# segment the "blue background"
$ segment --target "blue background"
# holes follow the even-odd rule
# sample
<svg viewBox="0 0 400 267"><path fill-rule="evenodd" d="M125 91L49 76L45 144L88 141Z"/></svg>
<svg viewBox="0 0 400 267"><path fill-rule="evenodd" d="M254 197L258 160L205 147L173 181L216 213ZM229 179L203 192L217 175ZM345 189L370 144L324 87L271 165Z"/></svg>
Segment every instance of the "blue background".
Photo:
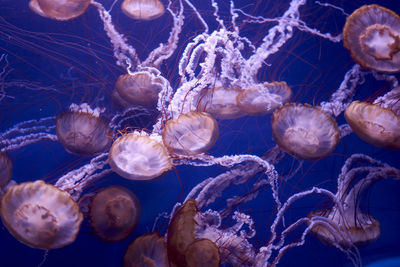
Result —
<svg viewBox="0 0 400 267"><path fill-rule="evenodd" d="M4 88L8 96L0 102L0 133L21 121L56 115L68 108L70 104L86 102L93 106L107 107L106 118L111 118L114 111L111 101L111 92L117 77L125 71L116 66L111 47L95 8L91 6L84 15L71 21L61 22L40 17L29 10L27 1L15 0L0 0L0 52L8 54L10 72L1 82L19 81L26 85L40 84L41 90L36 90L13 86ZM123 254L129 242L137 236L151 231L156 217L163 212L170 212L175 203L182 200L194 185L208 177L216 176L226 170L221 167L198 168L187 166L180 166L155 181L137 182L124 179L115 174L111 174L92 184L87 192L95 192L106 185L117 184L127 187L137 195L142 205L142 217L137 231L125 241L113 244L101 242L93 233L86 219L76 241L69 246L49 252L43 266L121 266ZM292 101L317 105L321 102L327 100L340 84L346 72L354 63L341 43L335 43L295 30L294 37L277 53L268 59L269 67L265 66L258 76L261 81L285 81L292 87L293 93ZM289 181L280 183L280 194L282 201L294 193L308 189L316 185L335 192L337 176L344 161L352 153L364 153L389 164L400 168L400 152L381 149L369 145L352 134L341 140L334 152L329 156L316 162L305 162L300 171ZM381 223L381 237L374 243L360 251L364 263L400 255L400 182L391 180L384 180L375 184L362 200L363 209L375 217ZM11 152L10 156L14 164L13 179L19 182L41 179L53 183L63 174L86 163L90 159L68 154L59 143L44 141ZM261 155L275 144L271 136L270 115L219 121L220 137L209 153L216 156L247 153ZM125 35L138 52L142 59L161 42L167 41L172 20L168 14L152 22L137 22L126 17L120 10L120 0L111 12L116 29ZM325 245L309 234L303 247L291 249L281 260L280 266L347 266L348 261L343 253ZM38 266L44 256L43 251L27 247L15 240L2 225L0 231L0 266ZM238 208L254 217L257 234L250 242L258 249L269 239L269 229L275 214L270 188L263 190L255 200ZM302 18L309 26L318 28L323 32L340 33L346 18L339 10L320 6L311 1L300 9ZM194 36L202 31L201 25L186 5L186 19L177 52L160 67L175 89L178 85L177 64L181 53L185 46ZM280 16L288 6L288 1L243 1L235 1L235 5L251 14L272 17ZM329 203L323 196L311 196L297 202L286 214L286 221L291 222ZM365 100L388 89L388 84L376 81L368 75L365 83L358 87L355 99ZM272 24L243 25L242 34L258 45ZM211 30L217 27L209 1L198 0L193 2L209 23ZM211 207L218 210L224 208L226 198L235 195L248 193L250 185L230 189ZM297 160L288 155L276 166L280 174L287 175L297 166ZM335 1L335 5L342 7L348 13L371 1ZM130 126L150 128L156 116L155 115L133 119ZM229 1L219 1L221 17L229 21ZM382 5L400 13L400 5L392 1L378 1ZM160 220L155 229L165 234L167 220ZM300 236L300 232L293 232L288 240L295 240ZM113 1L101 1L108 9ZM345 122L342 115L337 118L340 125ZM228 228L232 222L228 220L222 223Z"/></svg>

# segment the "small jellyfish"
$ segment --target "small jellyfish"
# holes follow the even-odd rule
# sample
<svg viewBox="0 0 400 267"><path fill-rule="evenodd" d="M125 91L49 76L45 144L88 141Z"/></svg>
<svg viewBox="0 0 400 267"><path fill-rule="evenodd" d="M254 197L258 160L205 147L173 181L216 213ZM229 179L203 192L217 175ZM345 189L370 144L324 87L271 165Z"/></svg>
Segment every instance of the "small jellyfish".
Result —
<svg viewBox="0 0 400 267"><path fill-rule="evenodd" d="M130 191L122 187L112 186L104 189L95 195L91 203L89 215L91 224L97 236L103 240L109 242L118 242L128 237L136 228L140 219L141 209L139 201L135 195Z"/></svg>
<svg viewBox="0 0 400 267"><path fill-rule="evenodd" d="M0 151L0 188L4 188L9 182L11 180L12 174L12 163L10 159L5 153Z"/></svg>
<svg viewBox="0 0 400 267"><path fill-rule="evenodd" d="M171 150L176 153L191 154L203 153L213 146L217 139L219 134L218 125L214 118L204 112L191 111L185 114L181 114L175 119L168 120L165 125L162 135L164 144Z"/></svg>
<svg viewBox="0 0 400 267"><path fill-rule="evenodd" d="M400 17L394 12L378 5L366 5L356 9L347 19L343 31L343 41L344 45L350 52L353 59L363 67L378 71L391 73L400 71Z"/></svg>
<svg viewBox="0 0 400 267"><path fill-rule="evenodd" d="M165 146L163 145L161 140L159 141L154 139L149 136L142 136L136 133L129 133L118 138L113 144L109 153L109 163L113 171L125 178L133 180L148 180L156 178L160 176L165 172L172 168L172 163L167 150Z"/></svg>
<svg viewBox="0 0 400 267"><path fill-rule="evenodd" d="M150 73L144 72L135 72L137 73L120 75L115 85L115 89L113 92L113 97L121 106L126 107L136 105L148 107L153 108L156 106L158 99L158 95L162 88L162 80L158 77L152 77Z"/></svg>
<svg viewBox="0 0 400 267"><path fill-rule="evenodd" d="M255 115L262 115L267 114L273 112L277 108L285 103L291 98L292 92L289 86L284 82L273 82L269 83L264 83L262 87L243 90L237 95L237 103L240 109L248 114Z"/></svg>
<svg viewBox="0 0 400 267"><path fill-rule="evenodd" d="M240 90L236 88L216 87L212 89L205 89L199 94L198 99L197 110L206 112L211 114L214 118L219 119L233 119L241 117L245 115L245 114L239 107L237 103L237 97L240 92Z"/></svg>
<svg viewBox="0 0 400 267"><path fill-rule="evenodd" d="M300 159L309 160L316 160L327 156L336 146L340 137L340 133L335 120L328 114L319 108L307 105L295 104L287 104L273 112L272 120L272 131L274 138L278 145L288 153Z"/></svg>
<svg viewBox="0 0 400 267"><path fill-rule="evenodd" d="M66 150L71 153L81 155L89 156L97 154L106 150L111 144L111 139L112 133L111 129L106 122L105 122L99 117L91 113L76 111L66 111L56 116L56 133L59 140Z"/></svg>
<svg viewBox="0 0 400 267"><path fill-rule="evenodd" d="M83 14L86 10L90 4L90 0L32 0L29 4L30 8L36 13L42 16L50 18L57 20L63 20L61 21L72 19L77 17Z"/></svg>
<svg viewBox="0 0 400 267"><path fill-rule="evenodd" d="M216 244L210 240L205 238L196 239L195 231L196 223L195 216L198 211L197 207L197 203L195 200L189 199L177 210L172 219L168 228L167 241L167 245L168 257L172 265L181 266L205 266L216 267L220 265L220 257L219 250Z"/></svg>
<svg viewBox="0 0 400 267"><path fill-rule="evenodd" d="M329 219L326 221L330 227L323 224L316 224L311 230L314 235L322 242L328 245L335 247L336 242L342 247L347 249L353 247L351 246L363 247L367 246L377 240L380 235L380 225L378 221L371 216L360 211L354 212L347 211L344 220L340 215L339 211L335 209L329 210L322 210L314 212L308 215L311 219L314 216L321 216ZM333 228L335 232L331 232ZM340 225L338 230L338 225Z"/></svg>
<svg viewBox="0 0 400 267"><path fill-rule="evenodd" d="M164 241L164 237L161 237L157 232L153 232L153 233L142 235L133 240L126 250L123 260L123 266L126 267L168 267L167 249Z"/></svg>
<svg viewBox="0 0 400 267"><path fill-rule="evenodd" d="M365 102L353 101L347 108L345 112L345 117L351 128L358 136L369 144L383 148L399 150L400 148L400 116L395 114L390 108L383 108L377 104L370 104Z"/></svg>
<svg viewBox="0 0 400 267"><path fill-rule="evenodd" d="M129 17L133 19L142 20L153 20L160 17L165 13L165 9L162 3L158 0L124 0L121 7L123 12Z"/></svg>
<svg viewBox="0 0 400 267"><path fill-rule="evenodd" d="M21 242L31 247L45 250L59 248L67 245L73 242L78 234L83 217L76 202L72 199L68 193L60 190L54 186L39 180L34 182L28 182L13 186L8 189L1 202L1 217L4 225L15 238Z"/></svg>

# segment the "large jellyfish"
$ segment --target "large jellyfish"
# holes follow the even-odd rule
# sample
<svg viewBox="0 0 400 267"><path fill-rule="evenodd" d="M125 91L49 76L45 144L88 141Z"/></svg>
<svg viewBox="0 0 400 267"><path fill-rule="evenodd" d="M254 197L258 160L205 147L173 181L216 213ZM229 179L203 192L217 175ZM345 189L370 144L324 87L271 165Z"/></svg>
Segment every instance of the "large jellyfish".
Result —
<svg viewBox="0 0 400 267"><path fill-rule="evenodd" d="M112 186L114 187L108 187L97 193L90 203L90 210L89 215L92 226L97 236L106 241L111 242L118 242L128 237L136 228L139 222L141 213L141 209L139 201L135 195L130 191L122 187Z"/></svg>
<svg viewBox="0 0 400 267"><path fill-rule="evenodd" d="M345 47L350 50L352 58L363 67L373 69L378 71L391 73L400 71L400 17L394 12L388 9L378 5L365 5L353 12L347 19L343 31L343 42Z"/></svg>
<svg viewBox="0 0 400 267"><path fill-rule="evenodd" d="M56 117L56 132L59 140L68 152L83 155L94 155L104 151L111 145L111 139L112 133L111 129L106 122L103 121L96 112L84 111L79 108L63 112Z"/></svg>
<svg viewBox="0 0 400 267"><path fill-rule="evenodd" d="M197 208L197 204L195 200L188 200L176 212L171 220L168 230L167 241L167 245L168 257L171 263L180 266L219 266L220 262L220 257L218 247L210 240L196 237L196 224L195 217L198 211Z"/></svg>
<svg viewBox="0 0 400 267"><path fill-rule="evenodd" d="M65 0L67 1L61 0L31 0L29 4L30 8L36 13L42 16L58 20L69 20L79 16L83 14L86 10L90 4L90 0Z"/></svg>
<svg viewBox="0 0 400 267"><path fill-rule="evenodd" d="M67 245L73 242L78 234L83 217L77 204L73 201L68 193L62 191L55 187L40 180L33 182L28 182L13 186L8 189L1 202L1 217L3 223L12 235L21 242L29 246L45 250L59 248Z"/></svg>
<svg viewBox="0 0 400 267"><path fill-rule="evenodd" d="M218 119L235 119L243 116L246 114L239 108L237 101L237 97L240 92L239 88L227 88L222 86L218 86L218 87L206 89L201 92L198 97L197 111L203 111L209 113L213 116Z"/></svg>
<svg viewBox="0 0 400 267"><path fill-rule="evenodd" d="M129 17L139 20L153 20L161 16L165 13L165 9L162 3L158 0L124 0L124 1L121 7L123 12Z"/></svg>
<svg viewBox="0 0 400 267"><path fill-rule="evenodd" d="M320 210L310 213L309 217L321 217L327 220L327 224L316 224L312 229L313 234L317 236L322 241L330 245L335 246L339 245L345 248L350 248L354 246L361 247L366 246L377 240L380 235L380 224L375 218L361 210L360 205L362 197L366 190L377 181L386 178L400 178L400 171L364 155L355 154L348 158L338 178L338 189L335 197L338 200L332 208L327 210ZM356 181L361 175L362 178Z"/></svg>
<svg viewBox="0 0 400 267"><path fill-rule="evenodd" d="M141 135L137 132L133 132L119 137L113 144L109 153L109 163L113 170L124 178L135 180L148 180L156 178L172 168L172 163L167 150L160 140L151 136Z"/></svg>
<svg viewBox="0 0 400 267"><path fill-rule="evenodd" d="M157 104L158 100L158 95L163 89L163 84L160 78L149 72L137 72L130 74L126 74L119 76L115 86L114 96L117 102L121 105L125 107L138 105L142 106L155 108Z"/></svg>
<svg viewBox="0 0 400 267"><path fill-rule="evenodd" d="M150 267L154 266L165 267L169 266L168 262L167 251L166 245L164 241L164 237L161 237L157 232L153 232L153 233L142 235L133 240L126 250L123 260L123 267Z"/></svg>
<svg viewBox="0 0 400 267"><path fill-rule="evenodd" d="M255 115L262 115L267 114L272 112L290 99L292 92L289 86L284 82L272 82L270 83L263 83L262 86L241 91L237 96L237 103L241 110L242 110L248 114Z"/></svg>
<svg viewBox="0 0 400 267"><path fill-rule="evenodd" d="M400 116L398 115L392 110L388 108L384 108L377 104L372 104L364 102L354 101L347 108L345 112L345 117L354 132L364 140L370 144L380 147L390 149L400 149Z"/></svg>
<svg viewBox="0 0 400 267"><path fill-rule="evenodd" d="M164 127L162 136L164 144L172 151L176 153L191 154L201 153L206 151L214 145L218 137L218 125L214 118L204 112L193 111L188 113L179 115L178 118L167 121Z"/></svg>
<svg viewBox="0 0 400 267"><path fill-rule="evenodd" d="M272 132L275 140L280 147L290 154L301 159L312 160L319 159L326 156L335 149L340 137L340 133L335 120L328 114L319 108L307 105L291 104L286 104L286 105L275 111L272 117Z"/></svg>

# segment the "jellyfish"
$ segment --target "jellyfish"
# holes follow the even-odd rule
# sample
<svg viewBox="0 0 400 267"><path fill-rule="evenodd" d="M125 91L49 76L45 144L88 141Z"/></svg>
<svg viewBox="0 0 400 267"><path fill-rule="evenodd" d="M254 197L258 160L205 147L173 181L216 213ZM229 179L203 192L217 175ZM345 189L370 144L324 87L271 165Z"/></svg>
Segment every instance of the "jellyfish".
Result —
<svg viewBox="0 0 400 267"><path fill-rule="evenodd" d="M86 10L90 4L90 0L30 0L29 6L33 11L39 15L57 20L62 20L60 21L69 20L75 18L83 14Z"/></svg>
<svg viewBox="0 0 400 267"><path fill-rule="evenodd" d="M129 17L133 19L142 20L153 20L160 17L165 13L165 9L162 3L158 0L124 0L121 7L123 12Z"/></svg>
<svg viewBox="0 0 400 267"><path fill-rule="evenodd" d="M208 239L204 238L195 241L190 244L187 248L185 252L185 258L187 266L196 267L208 266L212 267L213 266L217 267L220 266L220 256L218 248L215 243Z"/></svg>
<svg viewBox="0 0 400 267"><path fill-rule="evenodd" d="M112 133L111 129L106 122L105 122L97 115L98 114L75 110L76 111L69 110L71 111L66 111L60 114L56 117L56 131L58 139L67 151L74 154L89 156L104 152L111 144L111 139Z"/></svg>
<svg viewBox="0 0 400 267"><path fill-rule="evenodd" d="M137 180L148 180L156 178L160 176L165 172L172 168L172 163L167 150L159 138L141 135L139 133L133 132L134 133L129 133L118 138L113 144L109 153L109 163L113 171L126 179Z"/></svg>
<svg viewBox="0 0 400 267"><path fill-rule="evenodd" d="M220 258L218 248L215 243L208 239L196 238L195 230L196 224L195 217L198 211L197 208L197 201L189 199L176 212L171 220L168 228L167 241L167 248L169 261L177 266L219 266L220 262Z"/></svg>
<svg viewBox="0 0 400 267"><path fill-rule="evenodd" d="M83 217L76 202L72 200L69 194L55 187L40 180L33 182L27 182L12 186L8 189L3 198L1 204L1 215L2 221L5 226L14 237L21 242L31 247L46 250L58 248L65 246L73 242L78 234Z"/></svg>
<svg viewBox="0 0 400 267"><path fill-rule="evenodd" d="M123 260L123 267L151 267L155 266L162 267L168 267L167 249L164 241L164 237L161 237L157 232L153 232L148 234L142 235L133 240L128 247L125 253Z"/></svg>
<svg viewBox="0 0 400 267"><path fill-rule="evenodd" d="M241 91L237 88L226 88L221 86L210 89L205 89L198 95L198 99L197 110L206 112L211 114L214 118L219 119L235 119L244 116L245 114L239 107L237 101L237 97Z"/></svg>
<svg viewBox="0 0 400 267"><path fill-rule="evenodd" d="M163 88L163 81L159 77L155 77L148 72L134 72L136 73L120 75L116 83L115 88L113 95L115 99L121 106L126 107L138 105L153 108L156 106L158 99L158 95Z"/></svg>
<svg viewBox="0 0 400 267"><path fill-rule="evenodd" d="M370 188L377 181L387 178L391 178L400 179L400 171L397 169L373 159L368 156L360 154L352 154L346 161L338 178L338 189L335 198L337 201L331 209L314 211L309 214L309 218L323 218L324 224L317 224L311 228L312 233L325 243L332 246L340 245L342 248L361 247L367 246L377 240L380 235L380 224L375 218L361 210L360 206L361 198L369 187Z"/></svg>
<svg viewBox="0 0 400 267"><path fill-rule="evenodd" d="M377 104L372 104L364 102L354 101L347 108L345 112L345 117L351 128L358 136L369 144L383 148L400 150L400 115L396 115L395 112L388 108L384 108Z"/></svg>
<svg viewBox="0 0 400 267"><path fill-rule="evenodd" d="M163 129L163 133L162 135L165 146L175 153L190 154L195 154L204 152L213 146L217 139L219 131L218 129L218 125L214 118L205 112L192 111L185 114L181 114L178 118L167 121Z"/></svg>
<svg viewBox="0 0 400 267"><path fill-rule="evenodd" d="M289 86L284 82L272 82L270 83L264 82L261 87L252 88L241 91L237 96L237 103L240 109L248 114L255 115L262 115L267 114L273 112L277 108L285 103L291 98L292 92Z"/></svg>
<svg viewBox="0 0 400 267"><path fill-rule="evenodd" d="M140 203L136 196L130 191L122 187L112 186L104 189L95 195L90 205L90 210L89 215L91 224L97 236L108 242L118 242L128 237L136 228L140 219L141 210Z"/></svg>
<svg viewBox="0 0 400 267"><path fill-rule="evenodd" d="M326 156L335 149L340 137L340 133L335 120L330 115L319 108L307 105L293 104L287 104L274 112L272 118L272 131L274 138L278 145L288 153L300 159L311 160L316 160Z"/></svg>
<svg viewBox="0 0 400 267"><path fill-rule="evenodd" d="M9 182L11 180L12 174L12 163L10 159L5 153L0 151L0 188L4 188Z"/></svg>
<svg viewBox="0 0 400 267"><path fill-rule="evenodd" d="M366 5L356 9L347 19L343 31L343 41L344 45L350 52L353 59L363 67L382 72L392 73L400 71L400 17L394 12L378 5Z"/></svg>

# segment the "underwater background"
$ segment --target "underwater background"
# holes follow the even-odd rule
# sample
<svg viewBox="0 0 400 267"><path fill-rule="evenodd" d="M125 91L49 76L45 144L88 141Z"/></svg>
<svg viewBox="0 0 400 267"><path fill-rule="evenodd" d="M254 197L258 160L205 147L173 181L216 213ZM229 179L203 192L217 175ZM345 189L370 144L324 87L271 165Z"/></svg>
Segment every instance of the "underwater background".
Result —
<svg viewBox="0 0 400 267"><path fill-rule="evenodd" d="M111 44L104 31L96 9L91 6L81 17L68 21L55 21L38 16L29 9L27 0L0 0L0 54L4 54L0 67L0 85L6 96L0 101L0 133L5 131L19 122L53 116L67 110L71 103L87 103L93 107L105 108L105 117L111 118L115 109L110 96L116 80L125 71L116 65ZM47 252L29 247L19 242L2 225L0 231L0 266L113 266L121 266L124 253L128 245L135 237L155 230L165 235L169 220L162 217L156 222L156 217L165 212L170 213L175 204L183 201L192 188L204 179L223 173L228 169L220 166L198 167L181 165L153 181L131 181L112 173L91 184L84 193L97 191L109 185L121 185L131 190L140 200L142 211L139 227L128 239L117 243L107 243L97 239L86 218L75 242L65 247ZM262 81L285 81L293 89L292 102L316 105L327 100L340 84L346 72L355 64L342 42L335 43L295 29L294 36L275 54L270 57L257 77ZM276 167L282 178L279 183L279 194L283 200L295 193L318 186L335 192L337 177L345 160L354 153L362 153L400 169L400 151L391 151L369 145L353 133L341 139L334 151L327 157L317 161L305 161L292 178L286 179L299 165L298 160L287 154ZM376 183L361 200L362 208L377 219L381 226L381 235L377 241L359 250L364 265L369 266L376 261L400 256L400 181L386 179ZM91 158L69 154L59 142L44 140L9 152L13 165L13 179L18 183L40 179L54 184L60 176L87 163ZM219 120L220 137L208 153L217 156L243 154L261 155L275 146L271 131L271 114L260 116L247 116L232 120ZM143 22L129 19L120 10L121 1L117 1L111 12L114 24L135 48L142 59L153 49L168 38L172 20L169 14L152 21ZM280 261L279 266L351 266L345 254L320 242L310 233L304 245L290 249ZM263 188L255 199L236 208L254 218L257 235L249 241L258 249L268 240L270 226L276 214L270 188ZM302 19L310 26L335 35L341 33L346 17L340 10L319 4L315 1L308 1L300 10ZM160 70L175 89L179 86L178 65L180 55L188 42L202 30L201 25L189 8L185 7L185 22L178 46L173 56L161 65ZM255 16L278 17L289 7L289 1L242 1L235 1L235 6ZM326 205L326 197L317 195L304 198L294 204L285 215L285 221L292 221ZM358 86L354 99L365 100L387 90L389 85L367 74L364 83ZM400 2L389 1L356 1L328 1L349 14L362 5L376 3L400 14ZM243 25L243 34L258 45L273 23ZM150 129L157 117L157 112L150 111L145 115L139 115L126 123L126 127ZM230 188L210 207L221 211L227 198L248 193L252 185L244 185ZM219 27L213 18L213 10L208 0L191 1L208 21L211 31ZM229 22L229 1L221 0L219 14ZM297 240L303 228L289 235L289 240ZM108 9L114 1L102 0L102 4ZM337 119L339 125L345 123L342 113ZM224 224L228 227L232 222L228 219ZM393 266L400 266L400 261Z"/></svg>

